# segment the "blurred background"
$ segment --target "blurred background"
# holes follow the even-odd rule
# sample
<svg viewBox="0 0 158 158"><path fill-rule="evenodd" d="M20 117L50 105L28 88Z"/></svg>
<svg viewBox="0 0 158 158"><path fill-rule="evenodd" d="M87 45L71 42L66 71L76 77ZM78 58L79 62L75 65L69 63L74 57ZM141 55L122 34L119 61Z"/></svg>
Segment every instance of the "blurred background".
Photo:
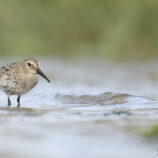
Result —
<svg viewBox="0 0 158 158"><path fill-rule="evenodd" d="M130 1L124 0L68 0L16 0L12 1L0 0L0 55L7 56L13 55L24 56L29 55L34 56L38 55L43 56L47 55L48 56L73 57L78 55L83 57L90 56L95 58L127 60L145 60L157 57L158 55L158 0L134 0Z"/></svg>

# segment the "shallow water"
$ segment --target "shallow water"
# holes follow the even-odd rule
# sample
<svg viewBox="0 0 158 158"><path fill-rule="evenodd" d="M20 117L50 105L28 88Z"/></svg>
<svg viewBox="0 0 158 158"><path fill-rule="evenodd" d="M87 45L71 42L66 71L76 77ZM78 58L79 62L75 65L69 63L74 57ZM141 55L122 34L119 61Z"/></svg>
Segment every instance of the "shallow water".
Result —
<svg viewBox="0 0 158 158"><path fill-rule="evenodd" d="M103 158L107 157L112 158L138 158L142 157L146 158L157 157L157 153L158 143L146 140L142 137L142 133L149 130L152 125L158 123L158 68L158 62L154 61L145 63L121 63L99 62L87 60L81 61L76 60L72 62L68 61L54 60L41 60L41 67L46 74L50 77L52 81L51 85L41 78L39 84L29 93L22 97L21 102L21 108L16 108L16 97L12 97L13 106L10 108L6 108L7 100L5 94L1 93L0 98L0 156L4 158L44 158L59 158L63 157L70 158L86 157L97 158ZM1 63L9 62L3 60Z"/></svg>

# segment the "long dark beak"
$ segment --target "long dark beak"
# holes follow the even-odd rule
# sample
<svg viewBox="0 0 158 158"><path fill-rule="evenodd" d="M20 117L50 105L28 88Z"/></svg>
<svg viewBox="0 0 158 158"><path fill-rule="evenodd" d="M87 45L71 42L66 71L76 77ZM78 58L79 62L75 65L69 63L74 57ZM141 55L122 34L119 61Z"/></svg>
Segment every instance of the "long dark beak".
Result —
<svg viewBox="0 0 158 158"><path fill-rule="evenodd" d="M50 81L44 73L38 68L36 72L36 73L40 75L44 78L50 83Z"/></svg>

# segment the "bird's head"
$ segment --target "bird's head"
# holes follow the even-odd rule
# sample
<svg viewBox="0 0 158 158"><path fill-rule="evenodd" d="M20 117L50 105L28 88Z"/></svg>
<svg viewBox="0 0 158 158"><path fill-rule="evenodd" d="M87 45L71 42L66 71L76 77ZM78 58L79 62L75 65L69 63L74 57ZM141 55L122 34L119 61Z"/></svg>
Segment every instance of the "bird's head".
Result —
<svg viewBox="0 0 158 158"><path fill-rule="evenodd" d="M28 73L33 74L38 74L42 76L44 78L49 82L50 82L50 81L46 75L40 70L40 64L38 60L31 58L27 59L24 60L24 65Z"/></svg>

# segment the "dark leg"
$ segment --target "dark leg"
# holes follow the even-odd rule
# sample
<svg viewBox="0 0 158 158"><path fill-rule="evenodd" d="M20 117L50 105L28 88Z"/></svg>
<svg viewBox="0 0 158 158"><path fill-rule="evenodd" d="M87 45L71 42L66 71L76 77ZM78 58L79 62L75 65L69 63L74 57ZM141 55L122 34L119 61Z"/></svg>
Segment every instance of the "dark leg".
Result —
<svg viewBox="0 0 158 158"><path fill-rule="evenodd" d="M21 98L20 94L17 99L18 105L17 107L20 107L20 96Z"/></svg>
<svg viewBox="0 0 158 158"><path fill-rule="evenodd" d="M8 97L8 106L9 108L11 104L10 97Z"/></svg>

